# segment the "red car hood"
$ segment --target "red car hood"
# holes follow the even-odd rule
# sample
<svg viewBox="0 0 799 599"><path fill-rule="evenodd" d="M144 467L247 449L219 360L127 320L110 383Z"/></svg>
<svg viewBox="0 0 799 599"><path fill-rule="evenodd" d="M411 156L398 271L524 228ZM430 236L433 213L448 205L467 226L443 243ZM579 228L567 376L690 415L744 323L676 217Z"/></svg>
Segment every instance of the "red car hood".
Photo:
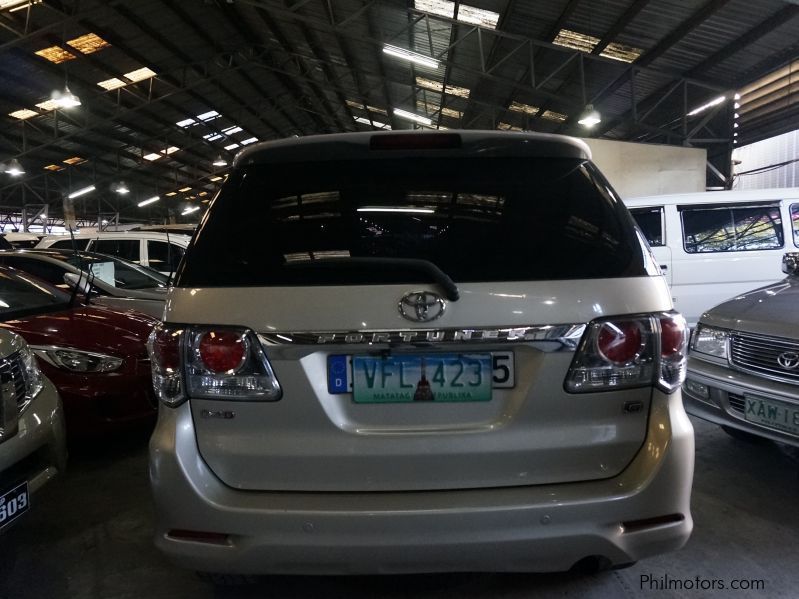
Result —
<svg viewBox="0 0 799 599"><path fill-rule="evenodd" d="M148 335L157 321L147 315L131 312L123 312L96 306L78 306L66 310L22 317L0 323L0 327L8 329L21 335L31 345L55 345L124 357L144 358L147 354L145 345Z"/></svg>

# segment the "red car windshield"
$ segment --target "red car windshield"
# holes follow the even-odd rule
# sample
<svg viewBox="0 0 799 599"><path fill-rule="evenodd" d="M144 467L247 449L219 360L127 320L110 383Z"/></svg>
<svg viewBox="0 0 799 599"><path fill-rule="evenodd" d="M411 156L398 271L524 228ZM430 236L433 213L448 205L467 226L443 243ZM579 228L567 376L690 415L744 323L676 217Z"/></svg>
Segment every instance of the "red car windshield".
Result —
<svg viewBox="0 0 799 599"><path fill-rule="evenodd" d="M28 275L5 269L0 269L0 320L4 321L24 315L51 312L68 307L70 300L70 295L59 290L40 280Z"/></svg>

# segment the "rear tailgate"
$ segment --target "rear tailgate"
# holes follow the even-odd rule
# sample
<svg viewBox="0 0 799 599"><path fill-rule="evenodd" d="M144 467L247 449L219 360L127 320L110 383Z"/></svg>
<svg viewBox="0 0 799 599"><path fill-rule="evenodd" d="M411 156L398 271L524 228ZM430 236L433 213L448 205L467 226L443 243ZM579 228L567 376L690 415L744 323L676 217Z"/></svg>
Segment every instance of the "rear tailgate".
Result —
<svg viewBox="0 0 799 599"><path fill-rule="evenodd" d="M396 310L400 298L407 292L436 288L427 284L412 285L174 289L167 303L166 322L245 326L257 332L283 391L281 400L274 402L191 399L199 449L204 460L224 483L240 489L312 491L381 491L479 488L589 480L614 476L630 462L644 441L651 387L574 395L563 388L582 325L601 316L669 310L668 294L661 276L622 279L463 284L459 301L448 302L443 316L430 323L411 323ZM386 357L398 360L426 355L431 383L435 388L436 357L443 354L491 361L493 385L482 385L475 397L456 396L448 401L403 401L374 392L353 394L350 357L381 385L376 369ZM345 356L347 367L345 387L337 387L330 375L330 356ZM396 393L399 371L395 367L381 392ZM641 402L643 410L625 413L626 402ZM406 383L418 384L418 370L408 370ZM513 370L513 386L507 385L505 368ZM460 382L477 382L477 373ZM451 383L454 370L448 370L445 378ZM363 371L357 384L365 385ZM213 417L226 411L231 417Z"/></svg>

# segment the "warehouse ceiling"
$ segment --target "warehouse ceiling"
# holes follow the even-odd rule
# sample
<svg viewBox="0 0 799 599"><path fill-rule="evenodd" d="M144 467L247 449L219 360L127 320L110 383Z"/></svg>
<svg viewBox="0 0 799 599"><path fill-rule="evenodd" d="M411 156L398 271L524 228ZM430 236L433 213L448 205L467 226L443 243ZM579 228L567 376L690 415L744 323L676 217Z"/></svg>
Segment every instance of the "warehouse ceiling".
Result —
<svg viewBox="0 0 799 599"><path fill-rule="evenodd" d="M799 4L777 0L555 0L536 2L517 0L147 0L0 0L0 164L20 166L24 174L0 174L0 211L27 206L32 217L61 216L63 197L94 184L95 190L75 199L78 214L87 218L118 213L123 220L159 219L208 202L221 181L227 166L238 149L257 141L313 134L377 129L444 128L527 130L708 148L710 184L728 183L731 148L799 127ZM578 123L590 104L602 120L590 130ZM157 195L164 200L153 207L137 208L138 202ZM130 194L114 193L123 180ZM63 107L75 95L81 105Z"/></svg>

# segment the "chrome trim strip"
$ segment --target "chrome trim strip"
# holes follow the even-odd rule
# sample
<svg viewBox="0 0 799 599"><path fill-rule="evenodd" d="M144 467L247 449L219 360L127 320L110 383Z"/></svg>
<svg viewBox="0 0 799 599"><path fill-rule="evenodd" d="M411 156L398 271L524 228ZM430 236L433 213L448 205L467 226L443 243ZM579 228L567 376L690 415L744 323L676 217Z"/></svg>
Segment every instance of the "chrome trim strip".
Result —
<svg viewBox="0 0 799 599"><path fill-rule="evenodd" d="M359 345L418 346L484 343L533 343L547 342L552 344L552 348L541 348L547 351L575 351L587 325L580 323L557 325L536 325L517 327L501 327L458 329L454 328L335 331L267 332L259 333L260 340L268 345L295 345L299 346L318 345Z"/></svg>

